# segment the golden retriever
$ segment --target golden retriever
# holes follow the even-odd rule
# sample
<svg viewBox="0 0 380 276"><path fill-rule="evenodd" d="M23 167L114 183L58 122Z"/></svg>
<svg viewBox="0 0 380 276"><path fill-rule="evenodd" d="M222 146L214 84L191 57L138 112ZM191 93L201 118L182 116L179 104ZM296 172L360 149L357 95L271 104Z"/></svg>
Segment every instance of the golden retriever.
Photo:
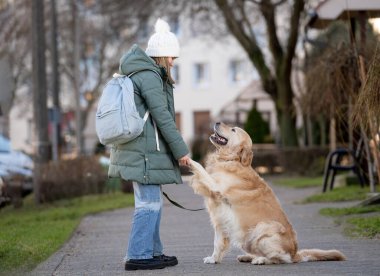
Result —
<svg viewBox="0 0 380 276"><path fill-rule="evenodd" d="M192 160L190 168L194 174L190 184L196 194L202 195L205 199L206 206L215 232L214 241L214 250L211 256L204 258L204 263L220 263L224 254L231 244L243 250L246 254L236 257L241 262L250 262L257 265L267 264L294 263L311 261L334 260L338 261L345 260L345 256L337 250L322 250L316 249L298 250L296 234L273 191L255 171L251 165L253 155L251 138L243 129L236 127L230 127L222 123L216 123L214 127L215 133L210 136L210 141L216 146L216 151L208 156L205 169L198 163Z"/></svg>

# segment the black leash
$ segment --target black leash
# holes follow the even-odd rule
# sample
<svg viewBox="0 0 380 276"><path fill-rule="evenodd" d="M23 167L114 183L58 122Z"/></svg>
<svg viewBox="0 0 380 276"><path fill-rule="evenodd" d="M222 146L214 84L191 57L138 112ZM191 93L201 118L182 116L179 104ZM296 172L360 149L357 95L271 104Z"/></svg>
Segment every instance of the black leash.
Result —
<svg viewBox="0 0 380 276"><path fill-rule="evenodd" d="M177 207L178 207L185 210L192 211L198 211L205 210L205 208L193 209L189 209L184 207L175 201L169 198L169 197L166 193L162 191L163 195L168 199L168 201Z"/></svg>

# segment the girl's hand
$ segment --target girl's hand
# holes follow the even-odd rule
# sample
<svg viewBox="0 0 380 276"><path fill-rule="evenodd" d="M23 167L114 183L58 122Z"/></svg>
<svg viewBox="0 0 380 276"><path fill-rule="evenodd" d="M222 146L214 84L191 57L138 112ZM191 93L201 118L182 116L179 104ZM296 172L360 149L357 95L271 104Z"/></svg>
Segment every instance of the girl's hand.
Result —
<svg viewBox="0 0 380 276"><path fill-rule="evenodd" d="M190 166L190 160L191 160L189 156L187 155L184 156L179 159L178 160L179 164L183 166Z"/></svg>

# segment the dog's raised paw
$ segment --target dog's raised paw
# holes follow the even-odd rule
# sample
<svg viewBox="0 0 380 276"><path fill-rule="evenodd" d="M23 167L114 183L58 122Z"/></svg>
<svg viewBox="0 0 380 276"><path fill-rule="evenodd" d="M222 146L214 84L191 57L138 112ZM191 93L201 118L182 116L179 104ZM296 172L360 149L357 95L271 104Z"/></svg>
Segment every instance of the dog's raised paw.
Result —
<svg viewBox="0 0 380 276"><path fill-rule="evenodd" d="M193 170L204 170L203 166L197 162L193 160L191 160L190 165L190 169Z"/></svg>
<svg viewBox="0 0 380 276"><path fill-rule="evenodd" d="M207 257L206 257L203 259L204 263L209 264L215 264L217 263L215 259L213 258L215 257L209 256Z"/></svg>

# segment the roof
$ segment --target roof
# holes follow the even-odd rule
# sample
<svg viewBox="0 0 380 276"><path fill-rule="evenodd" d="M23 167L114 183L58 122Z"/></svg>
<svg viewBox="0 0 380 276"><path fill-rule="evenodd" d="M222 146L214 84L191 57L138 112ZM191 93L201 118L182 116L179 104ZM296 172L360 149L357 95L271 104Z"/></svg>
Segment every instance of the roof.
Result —
<svg viewBox="0 0 380 276"><path fill-rule="evenodd" d="M272 101L268 94L263 91L260 81L254 80L248 84L237 96L233 101L227 103L221 110L217 117L225 122L235 121L236 112L248 112L251 110L254 99L259 101L263 100Z"/></svg>
<svg viewBox="0 0 380 276"><path fill-rule="evenodd" d="M366 18L380 17L380 1L370 0L324 0L313 10L308 25L314 28L325 28L332 21L341 19L345 20L351 18L358 17L360 11L365 12Z"/></svg>

